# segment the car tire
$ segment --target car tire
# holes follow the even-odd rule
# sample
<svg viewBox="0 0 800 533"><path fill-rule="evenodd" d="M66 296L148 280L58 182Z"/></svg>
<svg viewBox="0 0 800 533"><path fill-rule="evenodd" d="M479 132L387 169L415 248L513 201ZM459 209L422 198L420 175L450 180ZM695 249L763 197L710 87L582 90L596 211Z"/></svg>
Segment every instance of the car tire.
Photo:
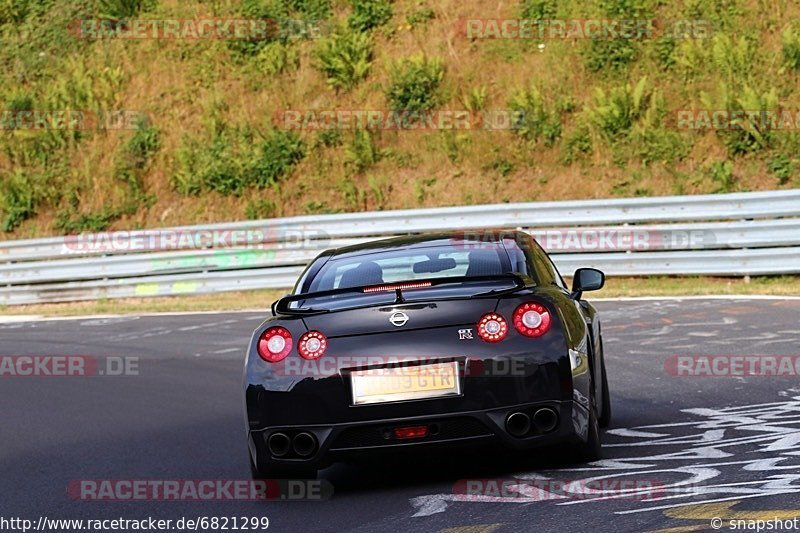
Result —
<svg viewBox="0 0 800 533"><path fill-rule="evenodd" d="M293 467L271 466L267 469L258 468L251 459L248 464L250 464L251 476L254 481L281 479L302 479L300 480L316 479L318 475L318 470L306 467Z"/></svg>
<svg viewBox="0 0 800 533"><path fill-rule="evenodd" d="M606 368L603 351L602 350L602 339L601 342L601 352L602 356L601 363L601 375L602 397L602 408L599 420L599 426L602 428L606 428L610 426L612 414L612 409L607 377Z"/></svg>
<svg viewBox="0 0 800 533"><path fill-rule="evenodd" d="M579 444L575 447L573 457L578 462L590 462L602 459L602 447L599 421L596 412L596 402L592 393L590 401L587 441Z"/></svg>

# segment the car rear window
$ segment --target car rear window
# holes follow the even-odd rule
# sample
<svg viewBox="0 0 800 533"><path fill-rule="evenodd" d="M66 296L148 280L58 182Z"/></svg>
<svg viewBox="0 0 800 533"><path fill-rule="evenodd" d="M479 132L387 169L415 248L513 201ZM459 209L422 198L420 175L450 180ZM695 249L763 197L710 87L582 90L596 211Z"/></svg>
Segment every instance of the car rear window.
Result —
<svg viewBox="0 0 800 533"><path fill-rule="evenodd" d="M459 248L451 247L412 248L361 254L353 256L335 257L329 260L320 270L311 282L310 292L385 284L422 279L436 279L454 277L468 277L498 275L510 272L510 261L504 248L496 246L473 249Z"/></svg>

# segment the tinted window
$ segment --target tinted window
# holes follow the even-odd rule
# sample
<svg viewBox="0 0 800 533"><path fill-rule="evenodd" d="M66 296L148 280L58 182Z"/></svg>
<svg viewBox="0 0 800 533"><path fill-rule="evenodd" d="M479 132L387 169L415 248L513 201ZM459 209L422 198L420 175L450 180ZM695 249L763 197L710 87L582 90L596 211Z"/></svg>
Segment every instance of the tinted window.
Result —
<svg viewBox="0 0 800 533"><path fill-rule="evenodd" d="M321 268L312 281L309 291L316 292L335 289L376 285L421 279L434 279L465 276L470 277L502 274L510 272L509 258L504 249L495 245L490 247L481 246L477 249L470 249L466 246L415 248L377 252L341 257L333 257Z"/></svg>

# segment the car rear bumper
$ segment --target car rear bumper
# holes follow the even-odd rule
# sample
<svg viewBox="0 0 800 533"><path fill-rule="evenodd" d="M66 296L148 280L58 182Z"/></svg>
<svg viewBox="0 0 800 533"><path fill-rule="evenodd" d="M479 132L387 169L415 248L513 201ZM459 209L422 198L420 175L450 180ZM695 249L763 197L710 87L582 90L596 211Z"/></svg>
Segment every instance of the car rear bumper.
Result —
<svg viewBox="0 0 800 533"><path fill-rule="evenodd" d="M546 400L481 410L446 413L431 415L329 424L299 425L285 425L249 431L249 442L252 459L264 471L270 466L292 466L321 469L333 463L368 455L481 445L496 446L513 450L524 450L566 442L577 442L585 439L588 414L583 406L574 401ZM508 416L515 413L526 413L531 419L541 409L550 410L558 416L553 429L539 428L532 421L530 431L522 436L512 436L508 429ZM279 458L272 453L271 438L276 435L285 435L291 444L300 434L313 436L315 444L313 453L302 457L292 450ZM429 433L424 437L402 439L395 437L394 428L425 427Z"/></svg>

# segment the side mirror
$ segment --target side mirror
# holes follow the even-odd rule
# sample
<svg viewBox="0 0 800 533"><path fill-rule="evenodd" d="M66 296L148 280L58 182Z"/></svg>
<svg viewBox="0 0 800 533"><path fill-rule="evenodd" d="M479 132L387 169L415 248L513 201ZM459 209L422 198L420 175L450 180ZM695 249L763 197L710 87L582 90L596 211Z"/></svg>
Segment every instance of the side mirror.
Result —
<svg viewBox="0 0 800 533"><path fill-rule="evenodd" d="M281 299L274 301L271 306L271 311L273 316L277 316L278 312L277 311L277 306L281 300ZM287 294L282 298L285 298L291 296L291 294Z"/></svg>
<svg viewBox="0 0 800 533"><path fill-rule="evenodd" d="M573 279L572 297L576 300L580 299L584 291L593 291L601 289L604 285L605 281L605 277L604 273L596 269L590 268L581 268L575 271Z"/></svg>

